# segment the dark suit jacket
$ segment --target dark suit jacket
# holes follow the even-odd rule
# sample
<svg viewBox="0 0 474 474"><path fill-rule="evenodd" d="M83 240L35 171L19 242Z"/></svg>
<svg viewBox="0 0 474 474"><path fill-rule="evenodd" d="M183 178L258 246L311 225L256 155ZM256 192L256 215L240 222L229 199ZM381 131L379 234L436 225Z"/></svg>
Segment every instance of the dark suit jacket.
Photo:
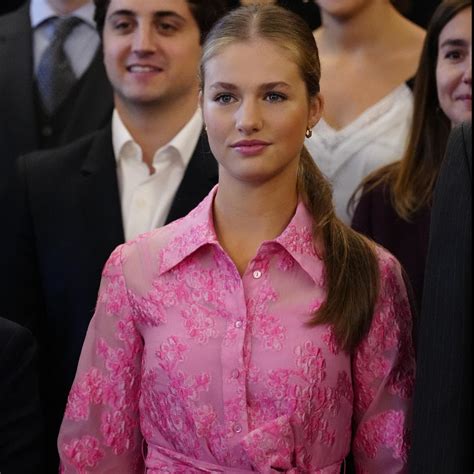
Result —
<svg viewBox="0 0 474 474"><path fill-rule="evenodd" d="M44 427L40 404L36 360L36 344L30 331L10 321L0 318L0 473L5 474L38 474L43 472L43 453L42 444Z"/></svg>
<svg viewBox="0 0 474 474"><path fill-rule="evenodd" d="M45 401L49 435L55 440L64 411L67 396L73 380L86 331L94 310L103 266L114 248L124 242L124 235L111 129L108 127L67 146L53 151L37 152L19 159L19 182L14 191L15 199L9 200L6 221L9 232L1 238L8 249L0 258L0 312L33 330L40 342L42 370L40 380ZM207 138L203 135L199 141L176 196L168 218L168 222L184 216L199 204L217 182L217 165L209 149Z"/></svg>
<svg viewBox="0 0 474 474"><path fill-rule="evenodd" d="M0 17L0 193L0 197L14 168L14 160L19 156L40 149L40 131L39 115L36 107L33 48L33 34L29 12L30 2L26 2L20 9ZM101 51L99 51L74 93L74 100L71 108L62 113L62 130L48 146L60 146L71 142L85 135L104 127L110 119L113 108L113 95L103 64Z"/></svg>
<svg viewBox="0 0 474 474"><path fill-rule="evenodd" d="M473 471L472 458L472 144L472 127L470 123L454 130L449 143L447 153L436 190L432 216L430 243L427 263L424 296L419 332L418 367L415 395L413 444L410 466L412 474L461 474Z"/></svg>

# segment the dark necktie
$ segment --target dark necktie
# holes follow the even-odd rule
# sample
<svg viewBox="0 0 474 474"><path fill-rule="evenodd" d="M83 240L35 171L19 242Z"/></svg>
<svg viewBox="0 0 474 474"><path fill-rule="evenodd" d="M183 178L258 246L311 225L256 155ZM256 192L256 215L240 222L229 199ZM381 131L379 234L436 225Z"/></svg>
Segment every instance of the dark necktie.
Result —
<svg viewBox="0 0 474 474"><path fill-rule="evenodd" d="M51 42L42 57L38 68L37 77L38 89L44 110L48 115L52 115L67 97L76 81L74 72L64 50L64 45L66 40L75 27L81 23L81 20L75 17L70 17L66 18L56 18L54 25L54 34Z"/></svg>

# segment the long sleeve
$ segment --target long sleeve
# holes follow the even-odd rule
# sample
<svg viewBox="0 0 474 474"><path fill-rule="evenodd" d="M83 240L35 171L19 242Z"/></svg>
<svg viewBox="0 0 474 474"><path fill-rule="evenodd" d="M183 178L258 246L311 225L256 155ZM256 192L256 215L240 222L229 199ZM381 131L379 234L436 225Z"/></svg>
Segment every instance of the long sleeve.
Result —
<svg viewBox="0 0 474 474"><path fill-rule="evenodd" d="M385 255L382 259L381 268L381 291L370 331L353 356L354 406L354 431L353 450L357 473L389 474L407 472L407 461L409 449L413 390L415 374L415 362L412 338L412 319L409 300L399 264L393 257Z"/></svg>
<svg viewBox="0 0 474 474"><path fill-rule="evenodd" d="M70 393L66 411L59 435L58 444L63 473L102 473L126 474L143 471L142 442L139 426L139 397L143 344L141 336L136 329L121 262L123 247L119 247L111 256L104 270L95 314L90 324L82 352L75 380Z"/></svg>

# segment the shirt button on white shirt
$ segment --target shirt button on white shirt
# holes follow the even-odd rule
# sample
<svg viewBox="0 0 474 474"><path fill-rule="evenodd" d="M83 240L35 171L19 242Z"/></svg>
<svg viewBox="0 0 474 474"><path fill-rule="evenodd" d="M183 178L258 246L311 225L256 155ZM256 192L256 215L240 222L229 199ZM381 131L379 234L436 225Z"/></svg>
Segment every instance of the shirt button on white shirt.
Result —
<svg viewBox="0 0 474 474"><path fill-rule="evenodd" d="M257 270L253 272L253 278L257 280L262 278L263 274L260 270Z"/></svg>

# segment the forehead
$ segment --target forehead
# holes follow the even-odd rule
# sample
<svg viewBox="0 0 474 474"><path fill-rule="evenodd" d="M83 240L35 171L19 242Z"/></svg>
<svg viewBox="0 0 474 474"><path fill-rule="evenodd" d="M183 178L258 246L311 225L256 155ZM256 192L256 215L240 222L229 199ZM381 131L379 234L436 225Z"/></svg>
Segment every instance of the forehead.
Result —
<svg viewBox="0 0 474 474"><path fill-rule="evenodd" d="M249 41L234 43L225 47L205 65L206 82L220 82L231 83L237 86L257 86L263 83L272 83L285 82L291 86L304 85L301 73L298 65L288 50L268 40L258 39Z"/></svg>
<svg viewBox="0 0 474 474"><path fill-rule="evenodd" d="M108 15L114 14L115 12L124 11L132 12L138 15L151 15L160 12L167 12L174 13L186 19L193 19L193 16L187 0L111 0L108 10Z"/></svg>
<svg viewBox="0 0 474 474"><path fill-rule="evenodd" d="M470 44L472 36L472 8L470 7L465 9L460 12L453 18L448 22L442 30L440 35L439 40L441 46L445 41L450 40L460 39L468 41Z"/></svg>

